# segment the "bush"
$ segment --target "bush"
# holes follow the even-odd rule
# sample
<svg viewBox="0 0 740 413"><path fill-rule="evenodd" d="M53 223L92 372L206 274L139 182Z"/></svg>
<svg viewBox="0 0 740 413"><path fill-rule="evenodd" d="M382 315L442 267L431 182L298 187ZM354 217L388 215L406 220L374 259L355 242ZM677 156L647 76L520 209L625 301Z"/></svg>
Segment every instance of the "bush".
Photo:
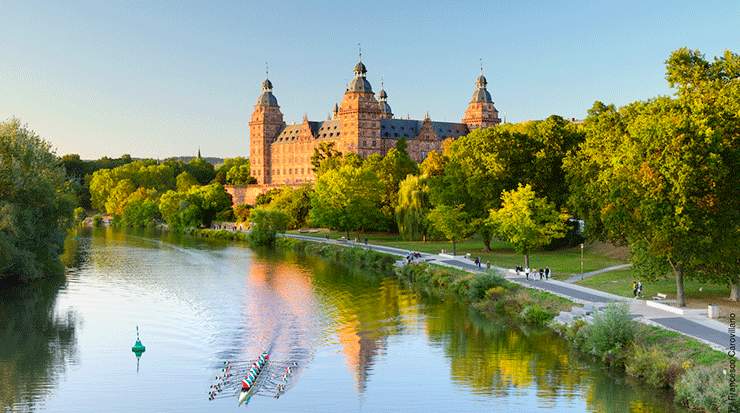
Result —
<svg viewBox="0 0 740 413"><path fill-rule="evenodd" d="M476 301L484 298L488 290L494 287L499 287L504 285L505 281L501 276L491 273L475 274L469 282L469 287L467 293L467 298L472 301Z"/></svg>
<svg viewBox="0 0 740 413"><path fill-rule="evenodd" d="M677 401L693 409L703 409L708 412L735 412L740 411L740 400L735 393L734 399L730 399L731 395L730 380L719 367L711 367L701 366L689 370L683 374L676 384L675 389L675 396Z"/></svg>
<svg viewBox="0 0 740 413"><path fill-rule="evenodd" d="M653 386L667 388L672 387L677 379L682 374L683 369L677 360L670 358L664 349L658 346L644 347L646 346L635 345L629 353L625 365L626 371L629 375L640 378Z"/></svg>
<svg viewBox="0 0 740 413"><path fill-rule="evenodd" d="M584 329L587 337L585 341L586 351L600 358L609 364L622 365L624 360L625 350L633 340L635 331L635 322L630 318L628 305L623 304L619 304L611 303L601 312L597 313L594 317L592 324Z"/></svg>
<svg viewBox="0 0 740 413"><path fill-rule="evenodd" d="M102 216L99 214L97 214L93 216L92 220L93 226L98 227L102 225L102 220L103 222Z"/></svg>
<svg viewBox="0 0 740 413"><path fill-rule="evenodd" d="M286 230L289 218L286 214L279 210L270 208L258 207L251 212L251 221L253 225L250 235L250 240L256 245L274 245L277 232L282 232Z"/></svg>
<svg viewBox="0 0 740 413"><path fill-rule="evenodd" d="M555 315L546 310L537 304L527 304L521 312L519 317L523 321L528 324L540 326L545 326Z"/></svg>

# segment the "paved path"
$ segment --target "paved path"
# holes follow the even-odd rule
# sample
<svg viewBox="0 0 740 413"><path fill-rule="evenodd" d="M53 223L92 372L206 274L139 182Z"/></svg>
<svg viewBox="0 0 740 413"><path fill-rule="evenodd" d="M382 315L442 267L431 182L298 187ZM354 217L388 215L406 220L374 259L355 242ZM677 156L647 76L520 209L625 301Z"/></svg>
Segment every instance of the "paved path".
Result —
<svg viewBox="0 0 740 413"><path fill-rule="evenodd" d="M582 304L599 304L615 302L624 302L629 304L631 314L636 320L647 324L660 326L700 340L721 351L727 351L730 342L730 338L727 325L718 321L707 318L706 313L702 314L695 310L683 316L646 305L644 300L637 300L607 293L571 283L570 279L565 282L554 280L527 280L523 275L517 276L512 270L499 267L491 267L496 271L511 281L530 288L534 288L550 292ZM287 237L315 242L319 242L350 247L361 247L402 257L407 256L411 251L399 248L370 244L359 243L295 234L282 234ZM473 262L461 256L455 256L421 253L423 261L459 269L471 272L484 272L485 269L477 267ZM610 267L589 273L591 275L628 267L629 264ZM740 357L739 351L735 357Z"/></svg>
<svg viewBox="0 0 740 413"><path fill-rule="evenodd" d="M593 276L608 272L613 271L629 268L633 265L631 263L616 265L593 271L589 272L586 272L582 274L574 274L569 278L564 280L569 283L574 283L581 280L589 278Z"/></svg>

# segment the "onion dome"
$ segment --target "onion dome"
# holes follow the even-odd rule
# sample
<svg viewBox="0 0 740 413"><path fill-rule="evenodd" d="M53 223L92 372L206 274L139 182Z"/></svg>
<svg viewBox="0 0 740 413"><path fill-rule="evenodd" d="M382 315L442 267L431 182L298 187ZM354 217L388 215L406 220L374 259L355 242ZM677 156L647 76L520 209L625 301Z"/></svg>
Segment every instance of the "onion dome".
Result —
<svg viewBox="0 0 740 413"><path fill-rule="evenodd" d="M262 92L258 98L256 105L265 106L270 106L274 107L279 106L276 97L272 94L273 85L269 79L265 79L262 83Z"/></svg>

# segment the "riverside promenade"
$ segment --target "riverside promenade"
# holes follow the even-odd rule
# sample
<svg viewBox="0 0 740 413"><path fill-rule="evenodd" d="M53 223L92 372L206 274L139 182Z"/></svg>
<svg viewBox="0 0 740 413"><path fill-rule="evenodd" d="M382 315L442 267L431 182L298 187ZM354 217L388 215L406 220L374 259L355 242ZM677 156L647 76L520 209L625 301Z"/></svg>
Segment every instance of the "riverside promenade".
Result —
<svg viewBox="0 0 740 413"><path fill-rule="evenodd" d="M692 309L683 309L645 300L632 299L561 281L527 279L522 275L517 276L512 269L493 266L489 268L509 280L526 287L538 289L569 299L580 304L591 305L597 308L609 303L622 302L629 305L630 312L635 320L650 325L654 325L689 336L707 344L716 350L727 352L730 344L730 336L727 324L708 318L706 310ZM281 235L290 238L349 247L360 247L405 258L411 251L405 249L346 240L329 239L320 237L286 233ZM472 261L462 256L454 256L442 254L421 253L421 258L416 261L450 267L476 273L485 272L490 269L477 267Z"/></svg>

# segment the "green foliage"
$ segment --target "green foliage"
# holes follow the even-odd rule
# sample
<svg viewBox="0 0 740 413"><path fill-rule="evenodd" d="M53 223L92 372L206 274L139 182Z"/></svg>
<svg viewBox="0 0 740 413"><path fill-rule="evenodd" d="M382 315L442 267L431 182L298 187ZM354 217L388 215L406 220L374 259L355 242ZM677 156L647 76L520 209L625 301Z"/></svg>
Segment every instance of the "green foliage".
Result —
<svg viewBox="0 0 740 413"><path fill-rule="evenodd" d="M287 228L289 220L288 215L281 211L273 208L263 207L258 207L253 209L250 215L250 220L252 224L250 235L250 241L255 245L274 245L276 238L277 232L284 232Z"/></svg>
<svg viewBox="0 0 740 413"><path fill-rule="evenodd" d="M125 202L132 193L140 188L160 194L176 188L175 168L176 164L168 163L159 164L155 161L146 160L133 162L110 169L102 169L93 173L89 188L92 199L92 205L95 209L115 215L121 215L125 207Z"/></svg>
<svg viewBox="0 0 740 413"><path fill-rule="evenodd" d="M543 308L538 304L527 304L521 312L520 317L525 323L538 326L545 326L553 317L552 313L549 312Z"/></svg>
<svg viewBox="0 0 740 413"><path fill-rule="evenodd" d="M604 310L599 312L594 315L592 324L584 328L586 339L584 345L585 351L600 358L609 364L620 365L624 363L625 350L631 343L634 338L636 326L629 313L629 307L625 304L610 303Z"/></svg>
<svg viewBox="0 0 740 413"><path fill-rule="evenodd" d="M128 227L152 227L156 225L156 221L160 216L160 214L157 201L151 199L139 198L128 202L121 216L121 224Z"/></svg>
<svg viewBox="0 0 740 413"><path fill-rule="evenodd" d="M163 219L167 222L169 228L175 231L181 231L189 227L210 226L217 214L230 208L231 204L230 196L219 183L192 187L186 192L168 191L159 199L159 210Z"/></svg>
<svg viewBox="0 0 740 413"><path fill-rule="evenodd" d="M619 109L596 101L583 125L587 137L576 152L564 161L571 190L570 203L588 221L587 228L591 234L628 244L637 260L633 263L643 276L655 278L662 276L667 266L674 272L678 287L678 304L683 305L683 276L717 277L729 283L738 283L740 275L737 271L726 271L725 263L734 261L732 257L740 240L740 231L734 230L740 218L740 186L735 178L740 160L737 132L740 128L740 56L730 52L710 63L697 51L679 49L667 60L667 79L677 90L677 96L635 102Z"/></svg>
<svg viewBox="0 0 740 413"><path fill-rule="evenodd" d="M211 182L215 178L215 173L214 166L202 158L198 157L193 159L185 165L185 170L197 180L201 185L205 185Z"/></svg>
<svg viewBox="0 0 740 413"><path fill-rule="evenodd" d="M530 185L523 186L519 185L517 190L503 192L501 196L502 202L501 208L497 210L491 210L488 222L495 234L510 243L518 253L525 255L525 265L528 266L528 254L532 249L549 244L553 239L565 237L565 221L568 217L558 213L554 206L546 201L547 199L537 196Z"/></svg>
<svg viewBox="0 0 740 413"><path fill-rule="evenodd" d="M314 151L311 157L311 163L313 172L317 175L321 174L322 170L335 169L336 167L337 158L339 158L343 155L336 149L336 143L332 141L327 142L320 142L318 146L314 148ZM325 164L323 168L321 164Z"/></svg>
<svg viewBox="0 0 740 413"><path fill-rule="evenodd" d="M98 227L102 225L103 221L103 219L102 215L98 214L95 214L92 218L92 223L94 227Z"/></svg>
<svg viewBox="0 0 740 413"><path fill-rule="evenodd" d="M400 182L398 193L398 201L394 211L399 232L404 240L419 240L427 236L429 224L427 218L431 205L429 201L429 188L424 177L409 175L406 179Z"/></svg>
<svg viewBox="0 0 740 413"><path fill-rule="evenodd" d="M59 274L64 270L58 256L62 253L66 231L71 225L75 198L65 182L66 175L49 143L15 119L0 123L0 280L15 281L25 281Z"/></svg>
<svg viewBox="0 0 740 413"><path fill-rule="evenodd" d="M453 242L453 254L456 241L465 239L471 235L474 231L473 225L470 221L467 213L463 211L463 206L452 207L445 205L439 205L427 214L427 219L432 227L441 234L448 240Z"/></svg>
<svg viewBox="0 0 740 413"><path fill-rule="evenodd" d="M80 224L86 217L86 212L84 208L80 207L76 207L73 211L73 219L76 224Z"/></svg>
<svg viewBox="0 0 740 413"><path fill-rule="evenodd" d="M278 188L274 188L260 194L256 197L255 206L268 205L277 194L282 190Z"/></svg>
<svg viewBox="0 0 740 413"><path fill-rule="evenodd" d="M730 386L730 378L719 368L699 367L687 371L677 382L675 388L676 400L685 405L693 409L702 409L708 412L728 413L740 411L740 398L737 397L737 392L731 400L733 390Z"/></svg>
<svg viewBox="0 0 740 413"><path fill-rule="evenodd" d="M240 185L244 185L256 183L256 179L250 175L250 163L249 158L239 157L225 159L223 164L219 165L215 172L214 182L217 182L221 184Z"/></svg>
<svg viewBox="0 0 740 413"><path fill-rule="evenodd" d="M670 357L670 350L660 346L650 346L634 345L629 352L625 364L626 371L629 375L640 378L652 386L662 388L672 388L678 377L684 372L679 360Z"/></svg>
<svg viewBox="0 0 740 413"><path fill-rule="evenodd" d="M244 222L248 221L252 209L251 205L243 204L233 207L233 215L237 222Z"/></svg>
<svg viewBox="0 0 740 413"><path fill-rule="evenodd" d="M311 199L310 221L314 224L349 232L354 230L361 231L373 229L380 229L384 222L384 218L380 210L383 194L383 188L374 173L364 168L345 165L338 169L330 170L320 175L315 185L315 194Z"/></svg>
<svg viewBox="0 0 740 413"><path fill-rule="evenodd" d="M269 204L269 208L277 209L283 212L289 217L288 226L289 229L295 229L307 225L308 216L310 211L311 199L313 192L311 185L305 185L295 188L287 186L282 188L274 195Z"/></svg>
<svg viewBox="0 0 740 413"><path fill-rule="evenodd" d="M187 171L183 171L183 172L176 176L176 187L177 191L183 192L188 190L192 187L198 185L198 181L189 173Z"/></svg>

